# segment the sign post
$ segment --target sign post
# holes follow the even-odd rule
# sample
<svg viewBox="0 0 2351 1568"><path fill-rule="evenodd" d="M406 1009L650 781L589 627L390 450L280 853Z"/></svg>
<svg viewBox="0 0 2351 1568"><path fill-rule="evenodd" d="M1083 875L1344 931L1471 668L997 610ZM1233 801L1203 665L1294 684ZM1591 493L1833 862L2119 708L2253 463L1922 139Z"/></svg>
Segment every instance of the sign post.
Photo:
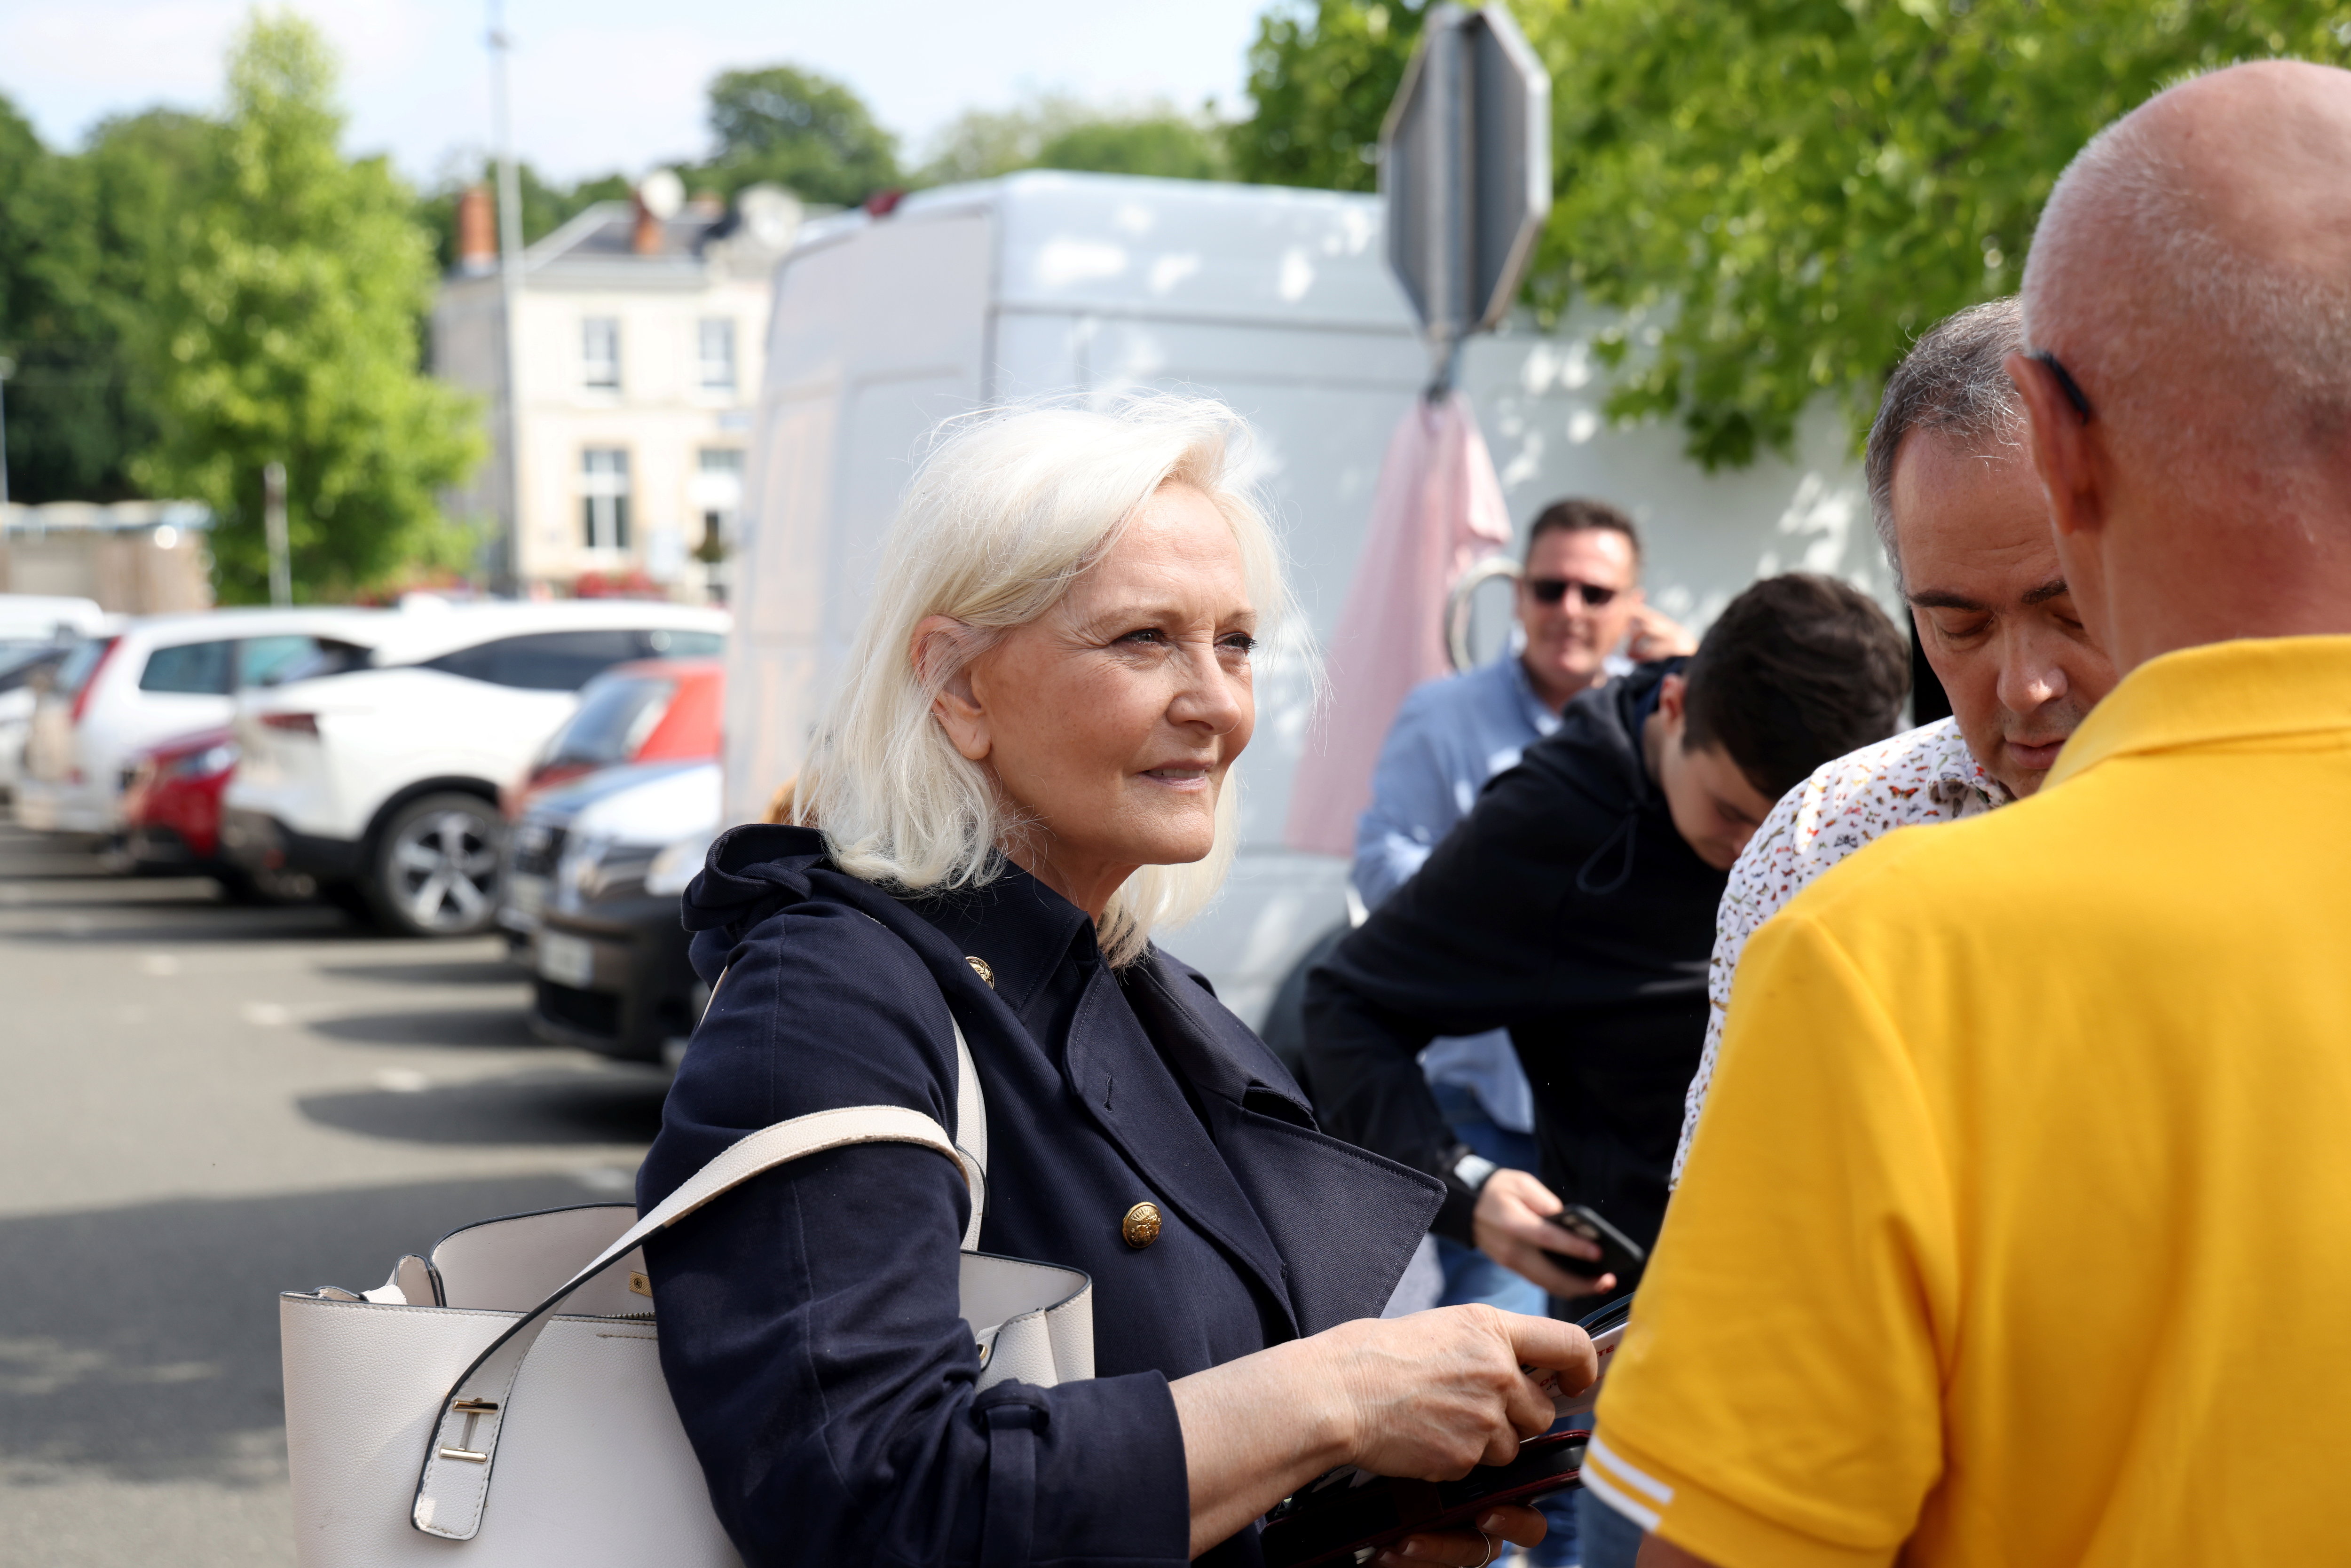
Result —
<svg viewBox="0 0 2351 1568"><path fill-rule="evenodd" d="M1389 260L1422 324L1431 355L1431 397L1450 391L1461 342L1468 334L1498 326L1516 297L1551 204L1550 82L1542 65L1499 3L1471 9L1447 4L1433 7L1381 132L1381 186L1386 204Z"/></svg>

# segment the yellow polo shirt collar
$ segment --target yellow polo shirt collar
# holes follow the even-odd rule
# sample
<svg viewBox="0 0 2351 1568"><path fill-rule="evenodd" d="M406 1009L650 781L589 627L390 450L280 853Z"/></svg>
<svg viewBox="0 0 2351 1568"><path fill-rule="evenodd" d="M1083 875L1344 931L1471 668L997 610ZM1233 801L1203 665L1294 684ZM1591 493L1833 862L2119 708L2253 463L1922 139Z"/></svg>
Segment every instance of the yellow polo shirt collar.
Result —
<svg viewBox="0 0 2351 1568"><path fill-rule="evenodd" d="M2230 641L2183 649L2152 659L2131 673L2095 707L2065 745L2046 782L2056 786L2112 757L2216 743L2341 729L2351 723L2351 636L2297 636Z"/></svg>

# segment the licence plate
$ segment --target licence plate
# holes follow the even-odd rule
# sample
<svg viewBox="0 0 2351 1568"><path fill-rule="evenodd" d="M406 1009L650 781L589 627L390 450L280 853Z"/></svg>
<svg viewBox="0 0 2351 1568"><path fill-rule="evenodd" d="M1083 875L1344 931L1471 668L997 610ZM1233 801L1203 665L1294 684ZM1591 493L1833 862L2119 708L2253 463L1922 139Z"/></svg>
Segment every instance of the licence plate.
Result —
<svg viewBox="0 0 2351 1568"><path fill-rule="evenodd" d="M506 884L506 899L515 912L534 919L541 914L547 899L548 880L542 877L520 873L509 873Z"/></svg>
<svg viewBox="0 0 2351 1568"><path fill-rule="evenodd" d="M569 935L542 929L537 939L538 972L545 978L578 988L588 988L594 975L594 949L590 942Z"/></svg>

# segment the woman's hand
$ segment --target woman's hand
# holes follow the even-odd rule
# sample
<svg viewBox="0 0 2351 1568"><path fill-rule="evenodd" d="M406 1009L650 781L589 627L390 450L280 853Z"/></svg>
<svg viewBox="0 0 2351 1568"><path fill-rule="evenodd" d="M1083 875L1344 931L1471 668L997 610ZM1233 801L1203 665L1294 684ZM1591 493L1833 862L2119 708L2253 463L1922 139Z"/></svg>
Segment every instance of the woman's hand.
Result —
<svg viewBox="0 0 2351 1568"><path fill-rule="evenodd" d="M1552 1375L1562 1393L1581 1392L1597 1377L1597 1357L1583 1332L1570 1323L1464 1305L1391 1320L1364 1319L1178 1380L1170 1385L1184 1436L1192 1505L1194 1556L1228 1538L1305 1482L1338 1465L1353 1463L1376 1474L1437 1480L1459 1479L1480 1463L1504 1463L1516 1456L1520 1440L1544 1432L1553 1422L1552 1398L1524 1368ZM1478 1531L1422 1532L1426 1562L1465 1565L1480 1560ZM1528 1521L1498 1508L1509 1539L1517 1541Z"/></svg>
<svg viewBox="0 0 2351 1568"><path fill-rule="evenodd" d="M1551 1222L1566 1206L1531 1173L1504 1167L1494 1172L1481 1187L1473 1216L1473 1237L1479 1249L1492 1260L1559 1297L1571 1299L1601 1293L1614 1288L1614 1273L1589 1278L1564 1270L1544 1255L1549 1250L1597 1261L1601 1255L1599 1246Z"/></svg>
<svg viewBox="0 0 2351 1568"><path fill-rule="evenodd" d="M1348 1421L1353 1437L1346 1460L1377 1474L1437 1481L1459 1479L1479 1464L1504 1464L1515 1457L1520 1440L1545 1431L1554 1420L1552 1401L1521 1368L1558 1369L1560 1387L1580 1391L1596 1375L1597 1359L1583 1332L1566 1324L1477 1305L1430 1311L1395 1320L1366 1319L1342 1325L1306 1343L1321 1346L1349 1404Z"/></svg>

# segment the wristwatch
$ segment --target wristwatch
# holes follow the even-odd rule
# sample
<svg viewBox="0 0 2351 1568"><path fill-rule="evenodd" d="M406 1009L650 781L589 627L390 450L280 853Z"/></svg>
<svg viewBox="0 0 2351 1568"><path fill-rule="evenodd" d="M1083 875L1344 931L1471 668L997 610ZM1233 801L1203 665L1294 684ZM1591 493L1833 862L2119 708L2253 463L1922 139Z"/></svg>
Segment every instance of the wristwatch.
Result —
<svg viewBox="0 0 2351 1568"><path fill-rule="evenodd" d="M1472 1195L1477 1195L1499 1167L1495 1163L1469 1150L1465 1145L1456 1145L1449 1171L1451 1177Z"/></svg>
<svg viewBox="0 0 2351 1568"><path fill-rule="evenodd" d="M1474 1215L1480 1190L1499 1167L1463 1145L1456 1144L1441 1155L1436 1171L1445 1185L1446 1192L1431 1228L1437 1234L1467 1246L1475 1246Z"/></svg>

